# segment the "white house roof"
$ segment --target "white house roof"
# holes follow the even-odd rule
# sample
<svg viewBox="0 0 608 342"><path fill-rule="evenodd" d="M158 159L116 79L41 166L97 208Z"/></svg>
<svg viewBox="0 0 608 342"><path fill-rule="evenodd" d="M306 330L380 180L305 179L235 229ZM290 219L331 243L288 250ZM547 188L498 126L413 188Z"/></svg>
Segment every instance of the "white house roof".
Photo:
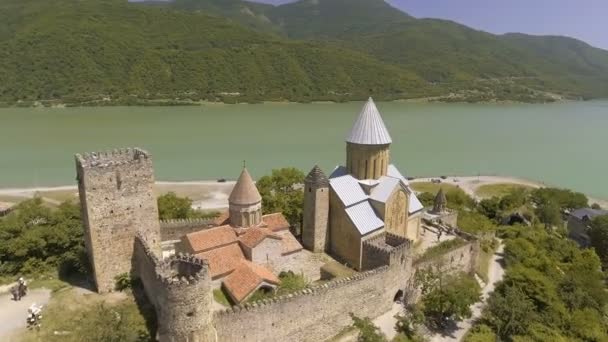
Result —
<svg viewBox="0 0 608 342"><path fill-rule="evenodd" d="M400 179L396 178L382 176L379 180L379 184L374 187L370 195L370 199L383 203L387 201L394 190L400 183Z"/></svg>
<svg viewBox="0 0 608 342"><path fill-rule="evenodd" d="M368 233L383 227L385 223L378 217L368 201L365 201L352 206L345 209L347 214L361 235L364 235Z"/></svg>
<svg viewBox="0 0 608 342"><path fill-rule="evenodd" d="M342 176L330 179L330 185L336 193L346 208L347 207L353 205L353 204L367 200L367 196L356 179L350 175Z"/></svg>
<svg viewBox="0 0 608 342"><path fill-rule="evenodd" d="M390 144L392 140L388 131L374 102L371 96L363 107L346 140L347 142L351 143L367 145L381 145Z"/></svg>
<svg viewBox="0 0 608 342"><path fill-rule="evenodd" d="M424 207L417 197L416 196L413 191L411 191L409 197L409 202L408 213L410 214L414 213L423 209Z"/></svg>

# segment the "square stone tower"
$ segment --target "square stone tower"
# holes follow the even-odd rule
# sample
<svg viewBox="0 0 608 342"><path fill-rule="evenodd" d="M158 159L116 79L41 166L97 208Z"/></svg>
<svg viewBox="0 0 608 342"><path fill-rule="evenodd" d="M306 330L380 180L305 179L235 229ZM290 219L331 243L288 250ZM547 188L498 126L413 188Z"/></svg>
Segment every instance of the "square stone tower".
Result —
<svg viewBox="0 0 608 342"><path fill-rule="evenodd" d="M327 251L329 236L328 231L329 209L329 180L318 166L315 166L305 178L304 195L304 206L302 236L302 241L305 248L316 253L321 253Z"/></svg>
<svg viewBox="0 0 608 342"><path fill-rule="evenodd" d="M85 232L85 245L94 273L97 289L100 293L113 291L115 283L115 277L120 274L131 272L135 237L137 233L144 239L151 251L160 257L160 228L156 198L153 193L154 177L151 157L145 150L129 148L107 152L79 154L75 155L80 200Z"/></svg>

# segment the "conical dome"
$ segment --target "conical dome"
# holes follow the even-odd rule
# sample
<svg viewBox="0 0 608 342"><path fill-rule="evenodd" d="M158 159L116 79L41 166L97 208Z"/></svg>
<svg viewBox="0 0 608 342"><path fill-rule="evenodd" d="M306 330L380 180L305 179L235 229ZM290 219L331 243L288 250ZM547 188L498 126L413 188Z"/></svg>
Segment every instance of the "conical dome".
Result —
<svg viewBox="0 0 608 342"><path fill-rule="evenodd" d="M325 187L329 186L329 181L327 177L319 167L320 166L316 165L313 168L306 177L305 180L306 183L312 184L318 187L322 187L321 186Z"/></svg>
<svg viewBox="0 0 608 342"><path fill-rule="evenodd" d="M437 213L441 213L445 211L447 203L447 199L444 192L442 188L440 188L435 198L433 209L433 212Z"/></svg>
<svg viewBox="0 0 608 342"><path fill-rule="evenodd" d="M356 144L369 145L383 145L390 144L392 140L377 108L372 98L370 97L362 109L346 140L347 142Z"/></svg>
<svg viewBox="0 0 608 342"><path fill-rule="evenodd" d="M259 203L262 199L257 188L254 183L252 178L246 168L244 168L237 181L229 197L229 203L231 204L244 205Z"/></svg>

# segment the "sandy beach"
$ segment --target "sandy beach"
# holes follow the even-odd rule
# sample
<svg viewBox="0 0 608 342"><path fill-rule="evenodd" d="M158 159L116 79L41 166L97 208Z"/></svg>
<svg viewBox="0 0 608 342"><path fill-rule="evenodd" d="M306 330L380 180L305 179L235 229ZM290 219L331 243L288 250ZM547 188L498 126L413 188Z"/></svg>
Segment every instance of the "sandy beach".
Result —
<svg viewBox="0 0 608 342"><path fill-rule="evenodd" d="M215 180L203 180L199 181L190 181L176 182L160 181L156 182L155 193L161 195L171 191L180 196L190 197L193 201L193 207L204 210L222 209L227 207L228 197L235 183L234 181L219 182ZM12 203L39 195L46 202L56 205L64 201L78 198L77 185L67 186L22 188L12 188L0 189L0 201ZM475 199L480 199L477 191L482 185L501 184L509 184L522 185L535 188L547 186L544 183L520 178L503 176L448 176L444 179L440 179L442 183L459 187ZM590 204L597 203L608 209L608 200L589 197ZM412 179L409 183L419 183L430 182L434 179L439 179L438 176Z"/></svg>

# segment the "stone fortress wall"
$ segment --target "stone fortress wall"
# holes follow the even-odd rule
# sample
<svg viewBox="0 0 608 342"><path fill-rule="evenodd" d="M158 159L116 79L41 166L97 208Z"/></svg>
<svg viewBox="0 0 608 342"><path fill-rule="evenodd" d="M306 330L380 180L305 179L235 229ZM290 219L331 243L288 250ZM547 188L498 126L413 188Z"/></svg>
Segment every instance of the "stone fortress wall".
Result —
<svg viewBox="0 0 608 342"><path fill-rule="evenodd" d="M216 226L214 218L204 218L202 219L182 219L164 220L160 221L160 233L162 241L180 240L182 236L208 228Z"/></svg>
<svg viewBox="0 0 608 342"><path fill-rule="evenodd" d="M333 281L280 297L213 312L212 283L207 263L192 256L178 255L162 260L160 248L162 237L173 238L185 231L200 228L201 221L176 221L160 224L157 218L158 211L152 189L154 179L150 155L138 148L75 157L87 239L87 247L96 257L93 261L98 288L102 292L112 290L116 274L131 271L133 275L141 279L146 295L155 308L158 325L158 337L160 341L180 342L235 341L324 341L352 324L350 313L363 317L375 318L389 310L395 299L406 293L410 293L416 269L438 261L414 265L411 250L411 241L388 233L378 235L365 241L363 271L347 278ZM470 272L476 268L475 240L468 244L443 256L441 260L450 260L455 268Z"/></svg>

